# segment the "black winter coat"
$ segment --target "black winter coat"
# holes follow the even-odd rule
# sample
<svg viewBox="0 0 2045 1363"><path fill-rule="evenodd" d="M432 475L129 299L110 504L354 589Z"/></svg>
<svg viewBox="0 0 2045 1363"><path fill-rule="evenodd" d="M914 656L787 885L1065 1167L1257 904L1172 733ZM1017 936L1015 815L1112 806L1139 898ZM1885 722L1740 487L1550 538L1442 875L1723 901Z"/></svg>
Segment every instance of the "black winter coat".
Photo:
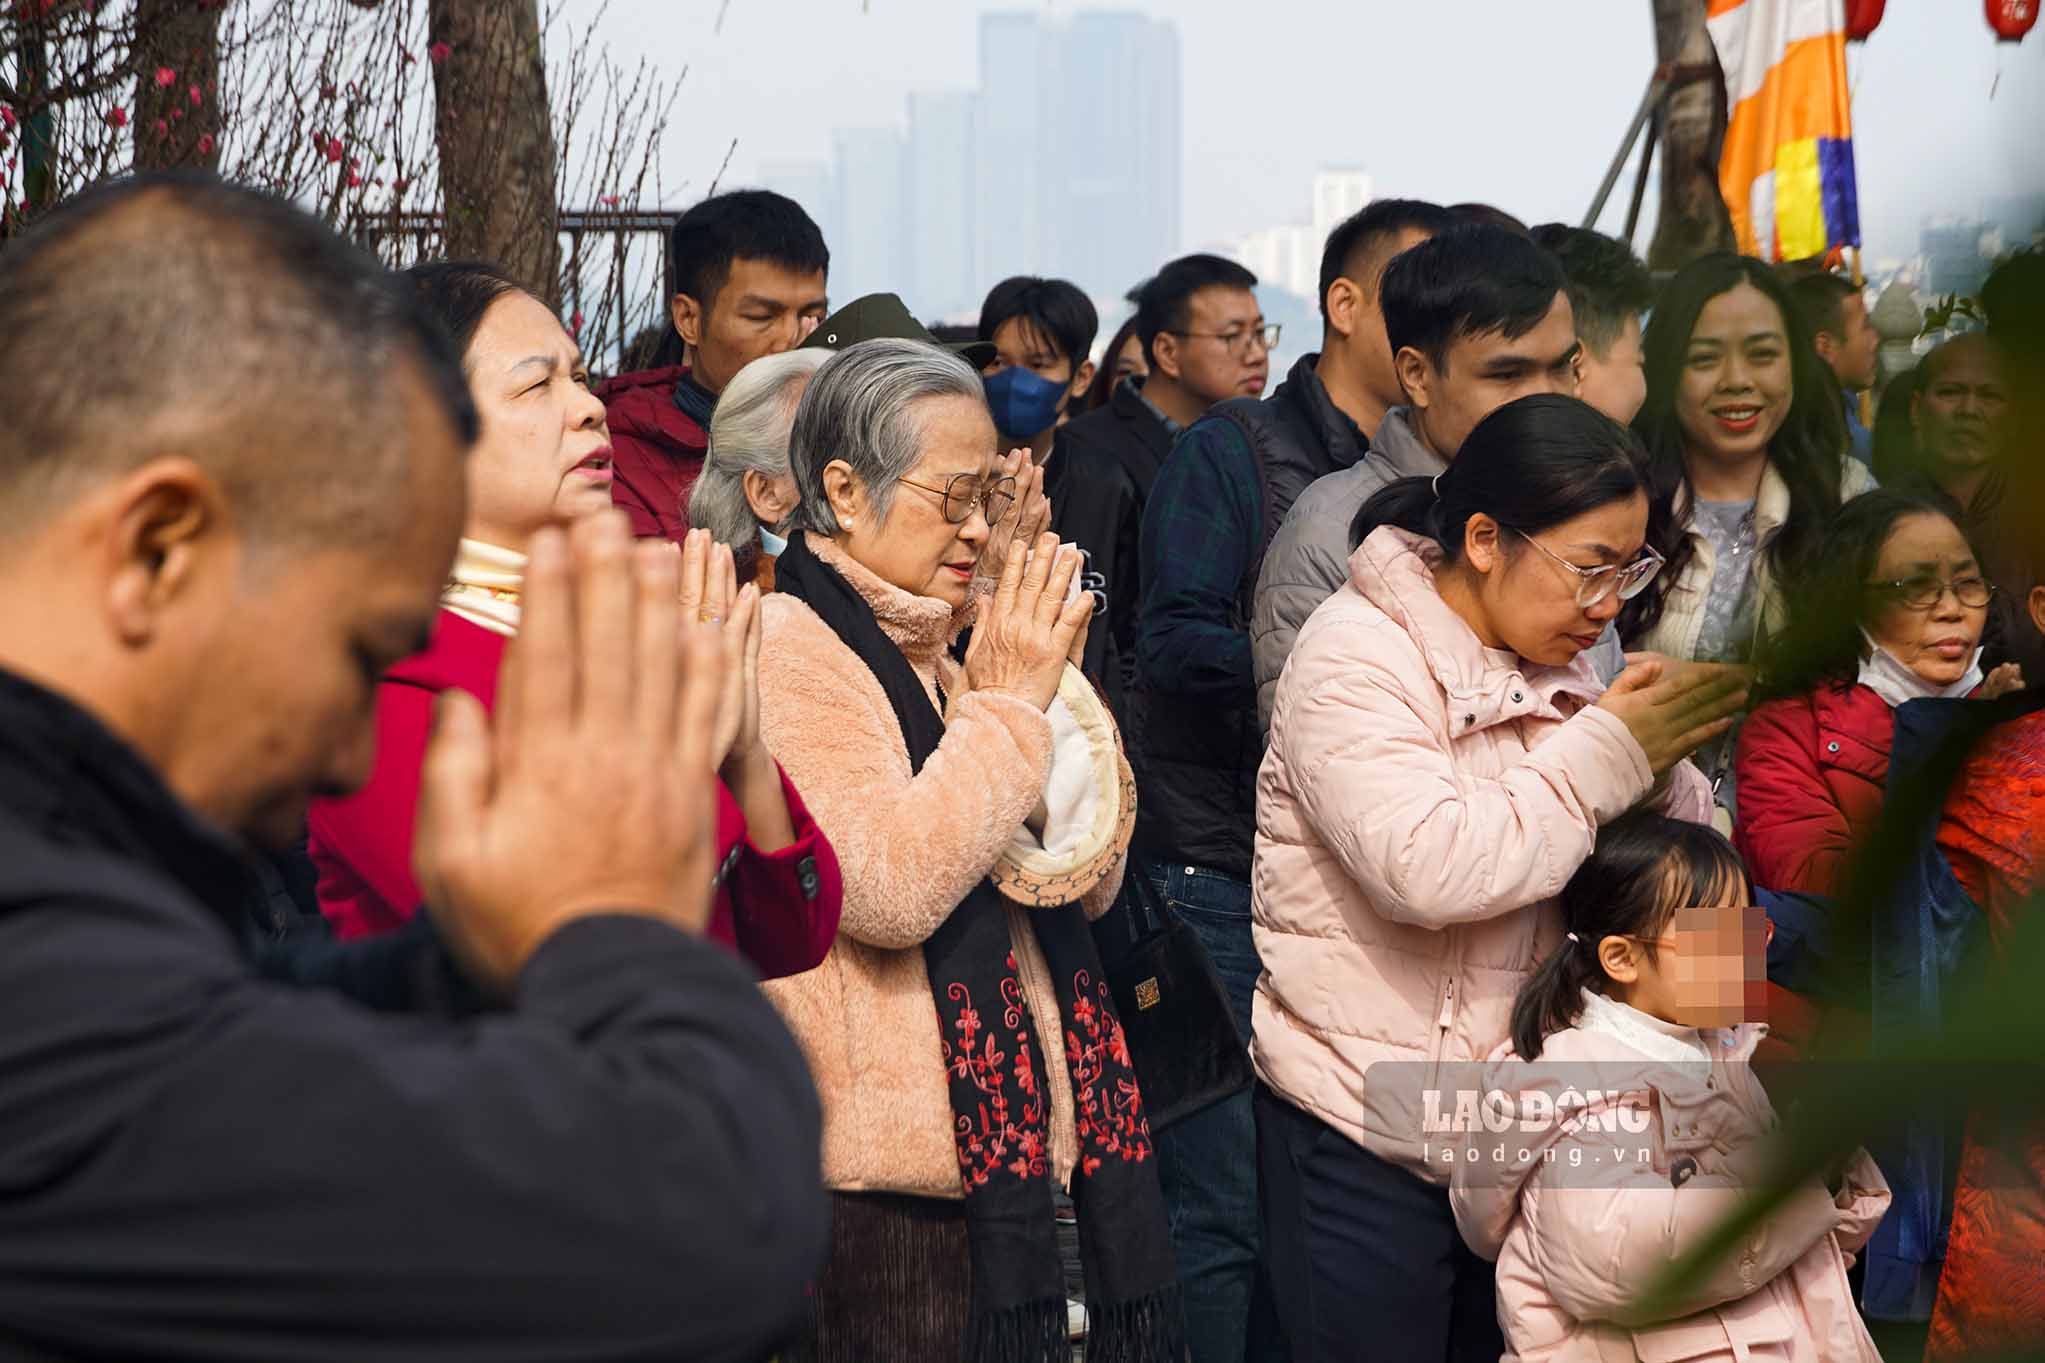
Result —
<svg viewBox="0 0 2045 1363"><path fill-rule="evenodd" d="M1126 381L1115 388L1108 403L1060 427L1045 466L1045 492L1052 506L1051 528L1063 540L1077 544L1087 554L1088 587L1100 593L1106 605L1090 627L1081 667L1107 694L1118 718L1125 714L1125 700L1133 683L1135 631L1141 590L1137 548L1144 504L1175 435Z"/></svg>
<svg viewBox="0 0 2045 1363"><path fill-rule="evenodd" d="M570 923L532 956L509 1011L457 1019L442 1011L452 974L428 928L359 948L279 943L259 968L245 863L233 847L182 806L140 757L76 705L0 672L0 1358L302 1361L506 1361L759 1359L788 1331L823 1251L828 1206L819 1185L819 1105L795 1042L735 955L649 919L616 915Z"/></svg>

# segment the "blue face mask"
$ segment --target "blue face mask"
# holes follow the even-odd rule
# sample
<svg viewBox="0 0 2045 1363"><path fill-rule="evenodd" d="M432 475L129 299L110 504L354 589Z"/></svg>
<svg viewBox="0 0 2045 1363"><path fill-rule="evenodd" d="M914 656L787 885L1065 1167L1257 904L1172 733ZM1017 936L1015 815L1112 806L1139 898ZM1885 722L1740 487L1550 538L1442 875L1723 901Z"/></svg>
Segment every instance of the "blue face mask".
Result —
<svg viewBox="0 0 2045 1363"><path fill-rule="evenodd" d="M787 539L774 533L762 525L758 532L764 553L771 558L777 558L786 550L788 543Z"/></svg>
<svg viewBox="0 0 2045 1363"><path fill-rule="evenodd" d="M1024 367L1014 365L984 378L986 396L997 430L1009 440L1027 441L1054 425L1068 385L1047 379Z"/></svg>

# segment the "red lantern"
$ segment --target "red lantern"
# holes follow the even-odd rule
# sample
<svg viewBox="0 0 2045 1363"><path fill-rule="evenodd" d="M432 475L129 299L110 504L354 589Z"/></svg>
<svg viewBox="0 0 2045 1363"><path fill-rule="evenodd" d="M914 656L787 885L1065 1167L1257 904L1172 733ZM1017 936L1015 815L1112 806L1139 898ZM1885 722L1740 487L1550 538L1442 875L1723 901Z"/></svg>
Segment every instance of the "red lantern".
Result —
<svg viewBox="0 0 2045 1363"><path fill-rule="evenodd" d="M1864 41L1878 26L1884 16L1886 0L1847 0L1846 11L1846 34L1848 41Z"/></svg>
<svg viewBox="0 0 2045 1363"><path fill-rule="evenodd" d="M2039 16L2039 0L1984 0L1987 21L1997 34L1999 41L2020 42L2036 23Z"/></svg>

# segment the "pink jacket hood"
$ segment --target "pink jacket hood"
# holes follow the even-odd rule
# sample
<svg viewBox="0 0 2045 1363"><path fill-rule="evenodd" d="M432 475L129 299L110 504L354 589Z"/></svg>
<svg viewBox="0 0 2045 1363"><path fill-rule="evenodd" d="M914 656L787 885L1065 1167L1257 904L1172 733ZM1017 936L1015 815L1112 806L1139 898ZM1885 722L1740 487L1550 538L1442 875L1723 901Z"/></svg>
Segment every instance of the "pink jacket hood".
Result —
<svg viewBox="0 0 2045 1363"><path fill-rule="evenodd" d="M1589 1016L1549 1038L1539 1059L1524 1063L1503 1046L1490 1063L1442 1078L1448 1088L1474 1087L1485 1096L1493 1119L1469 1135L1444 1134L1444 1143L1463 1145L1449 1192L1458 1227L1473 1251L1497 1262L1499 1310L1511 1360L1729 1360L1763 1356L1809 1363L1876 1363L1878 1356L1853 1304L1844 1255L1864 1245L1890 1202L1886 1182L1865 1152L1854 1153L1836 1196L1815 1181L1798 1188L1771 1218L1687 1287L1672 1315L1642 1316L1638 1299L1663 1270L1697 1246L1768 1174L1775 1114L1748 1066L1765 1026L1693 1032L1597 999L1605 1016L1624 1014L1634 1029L1697 1038L1707 1059L1673 1060L1663 1046L1649 1053ZM1436 1110L1453 1110L1453 1099L1443 1095Z"/></svg>
<svg viewBox="0 0 2045 1363"><path fill-rule="evenodd" d="M1350 583L1320 607L1303 627L1275 693L1269 745L1258 779L1256 848L1252 879L1256 944L1266 968L1255 997L1253 1055L1260 1074L1277 1093L1381 1157L1443 1182L1422 1158L1419 1096L1427 1067L1486 1058L1504 1040L1517 988L1561 937L1555 897L1590 852L1597 828L1649 795L1655 782L1642 750L1619 719L1593 704L1600 690L1588 660L1542 668L1485 646L1434 589L1437 548L1388 526L1373 533L1350 557ZM1666 786L1663 806L1678 817L1705 818L1710 796L1701 775L1681 765Z"/></svg>

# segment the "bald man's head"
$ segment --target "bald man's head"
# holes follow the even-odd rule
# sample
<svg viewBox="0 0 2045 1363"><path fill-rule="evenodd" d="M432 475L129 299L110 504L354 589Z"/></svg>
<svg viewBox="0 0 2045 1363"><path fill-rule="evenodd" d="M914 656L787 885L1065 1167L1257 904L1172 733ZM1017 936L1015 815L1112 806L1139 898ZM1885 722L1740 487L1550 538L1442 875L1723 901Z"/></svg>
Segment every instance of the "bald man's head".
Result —
<svg viewBox="0 0 2045 1363"><path fill-rule="evenodd" d="M1935 477L1942 481L1999 462L2005 448L2009 389L2001 348L1987 333L1971 332L1950 339L1926 355L1920 363L1916 390L1912 398L1911 419L1919 448Z"/></svg>
<svg viewBox="0 0 2045 1363"><path fill-rule="evenodd" d="M393 388L399 370L410 369L466 447L474 438L477 418L452 347L386 270L311 217L281 200L205 177L145 175L92 190L58 209L0 255L0 391L8 394L10 418L0 425L0 536L28 532L87 488L169 454L187 456L219 483L252 545L308 545L336 535L373 543L402 521L411 458Z"/></svg>
<svg viewBox="0 0 2045 1363"><path fill-rule="evenodd" d="M97 190L59 210L0 255L0 388L9 406L0 428L0 666L81 705L143 756L181 798L216 825L277 846L301 836L307 803L360 785L374 761L376 687L384 669L427 645L465 514L464 455L476 435L476 415L453 348L394 278L309 216L278 200L202 178L140 178Z"/></svg>

